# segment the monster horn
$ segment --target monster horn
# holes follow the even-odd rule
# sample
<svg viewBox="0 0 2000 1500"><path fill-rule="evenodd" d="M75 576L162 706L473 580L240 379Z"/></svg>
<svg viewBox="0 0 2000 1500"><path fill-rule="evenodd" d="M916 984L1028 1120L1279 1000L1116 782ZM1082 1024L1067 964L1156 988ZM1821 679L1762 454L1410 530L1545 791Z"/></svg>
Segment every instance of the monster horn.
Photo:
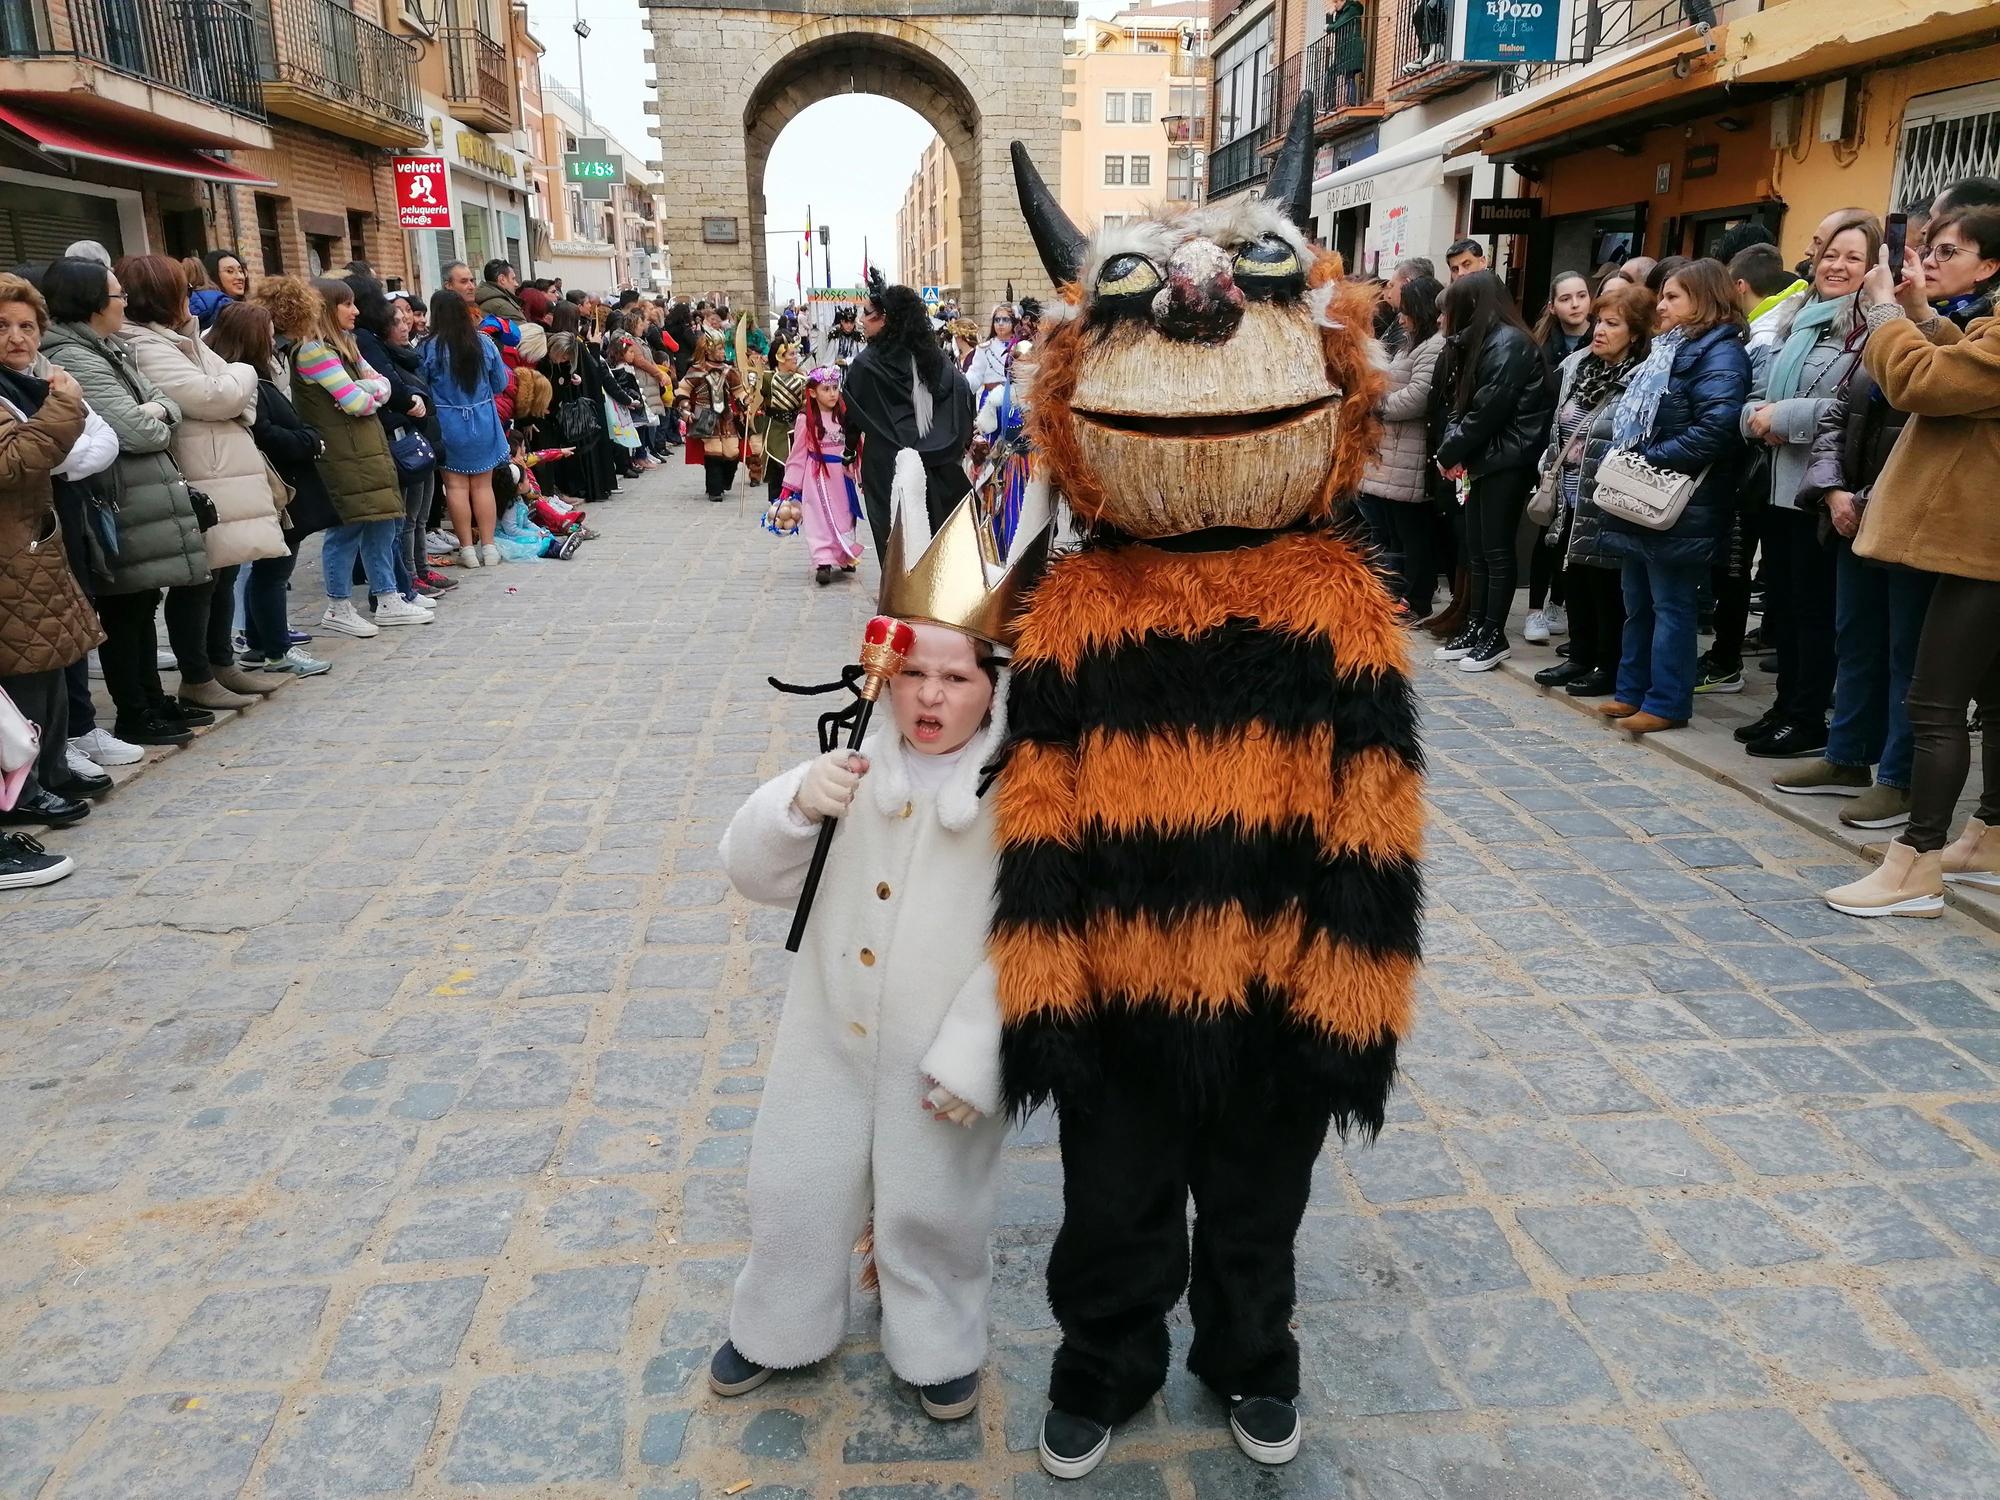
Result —
<svg viewBox="0 0 2000 1500"><path fill-rule="evenodd" d="M1060 286L1075 279L1082 268L1087 242L1057 203L1032 161L1022 141L1012 141L1010 151L1021 209L1045 269L1054 284ZM1311 122L1308 118L1307 131L1310 138Z"/></svg>
<svg viewBox="0 0 2000 1500"><path fill-rule="evenodd" d="M1310 90L1302 91L1296 103L1284 142L1272 165L1263 199L1279 204L1301 230L1311 235L1315 227L1311 207L1314 148L1314 96Z"/></svg>

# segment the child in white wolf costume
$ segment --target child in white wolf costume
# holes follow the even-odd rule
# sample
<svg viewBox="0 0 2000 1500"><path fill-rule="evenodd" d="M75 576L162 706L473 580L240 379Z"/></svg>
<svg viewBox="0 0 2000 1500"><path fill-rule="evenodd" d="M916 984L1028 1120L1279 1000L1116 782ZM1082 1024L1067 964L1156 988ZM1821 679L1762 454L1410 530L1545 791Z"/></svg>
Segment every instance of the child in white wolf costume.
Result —
<svg viewBox="0 0 2000 1500"><path fill-rule="evenodd" d="M913 625L917 642L889 689L890 722L877 721L859 754L837 749L765 783L736 814L721 845L726 874L749 899L789 908L797 903L823 817L841 819L789 987L754 1135L749 1174L752 1251L736 1285L728 1340L711 1360L710 1384L719 1394L739 1395L762 1384L773 1370L811 1365L835 1351L847 1326L852 1248L872 1217L886 1361L940 1420L972 1412L987 1344L995 1176L1006 1125L1000 1111L999 1012L986 947L997 859L982 770L1005 738L1005 689L994 645L1004 644L1020 559L1040 547L1043 526L1030 518L1007 566L982 562L974 506L961 505L934 540L927 532L921 459L904 453L897 477L896 526L884 564L883 611Z"/></svg>

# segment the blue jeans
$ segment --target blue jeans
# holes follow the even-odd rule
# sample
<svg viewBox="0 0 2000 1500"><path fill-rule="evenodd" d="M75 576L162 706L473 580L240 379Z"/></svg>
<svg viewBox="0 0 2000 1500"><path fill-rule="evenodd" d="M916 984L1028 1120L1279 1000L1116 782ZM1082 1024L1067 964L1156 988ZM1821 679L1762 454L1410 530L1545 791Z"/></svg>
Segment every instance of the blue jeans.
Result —
<svg viewBox="0 0 2000 1500"><path fill-rule="evenodd" d="M353 565L358 550L370 593L380 596L398 592L393 550L402 519L397 518L366 522L338 524L323 533L322 568L327 597L334 602L350 600L353 592Z"/></svg>
<svg viewBox="0 0 2000 1500"><path fill-rule="evenodd" d="M1687 721L1692 715L1696 663L1697 592L1710 567L1707 562L1672 562L1627 558L1623 564L1622 585L1626 614L1617 679L1617 701L1670 721Z"/></svg>
<svg viewBox="0 0 2000 1500"><path fill-rule="evenodd" d="M1835 621L1837 675L1826 759L1837 765L1865 768L1879 762L1876 778L1882 785L1908 790L1914 749L1907 702L1921 634L1935 580L1934 574L1876 565L1856 557L1848 539L1837 543Z"/></svg>

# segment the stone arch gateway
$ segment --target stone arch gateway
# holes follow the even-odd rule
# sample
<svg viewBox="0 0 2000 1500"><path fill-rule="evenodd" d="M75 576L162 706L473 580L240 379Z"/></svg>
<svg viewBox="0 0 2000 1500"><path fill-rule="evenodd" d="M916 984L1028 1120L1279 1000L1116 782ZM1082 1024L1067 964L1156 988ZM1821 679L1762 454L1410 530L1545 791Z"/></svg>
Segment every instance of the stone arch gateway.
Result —
<svg viewBox="0 0 2000 1500"><path fill-rule="evenodd" d="M1010 280L1019 294L1045 291L1046 278L1016 204L1008 146L1022 139L1045 172L1060 164L1062 33L1076 12L1073 0L796 0L747 9L703 0L645 0L656 72L659 154L667 179L662 235L671 246L676 289L694 298L716 289L766 310L768 241L766 222L763 183L771 146L788 123L811 104L840 93L869 93L903 103L936 129L951 154L961 186L962 305L974 309L1001 298ZM829 141L824 218L838 226L842 160L869 149L866 141ZM850 285L861 246L836 244L835 279Z"/></svg>

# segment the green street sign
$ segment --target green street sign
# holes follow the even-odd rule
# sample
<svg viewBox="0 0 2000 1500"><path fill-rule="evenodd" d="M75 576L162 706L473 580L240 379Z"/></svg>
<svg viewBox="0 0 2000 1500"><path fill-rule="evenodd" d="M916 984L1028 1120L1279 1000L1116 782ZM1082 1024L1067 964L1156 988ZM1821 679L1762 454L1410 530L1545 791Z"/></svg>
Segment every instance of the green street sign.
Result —
<svg viewBox="0 0 2000 1500"><path fill-rule="evenodd" d="M563 157L565 180L579 187L581 197L587 200L610 201L614 185L622 179L624 170L622 156L607 149L607 141L602 137L579 137L574 140L577 149Z"/></svg>
<svg viewBox="0 0 2000 1500"><path fill-rule="evenodd" d="M614 181L622 176L622 167L616 158L597 158L565 157L565 171L567 179L572 182Z"/></svg>

